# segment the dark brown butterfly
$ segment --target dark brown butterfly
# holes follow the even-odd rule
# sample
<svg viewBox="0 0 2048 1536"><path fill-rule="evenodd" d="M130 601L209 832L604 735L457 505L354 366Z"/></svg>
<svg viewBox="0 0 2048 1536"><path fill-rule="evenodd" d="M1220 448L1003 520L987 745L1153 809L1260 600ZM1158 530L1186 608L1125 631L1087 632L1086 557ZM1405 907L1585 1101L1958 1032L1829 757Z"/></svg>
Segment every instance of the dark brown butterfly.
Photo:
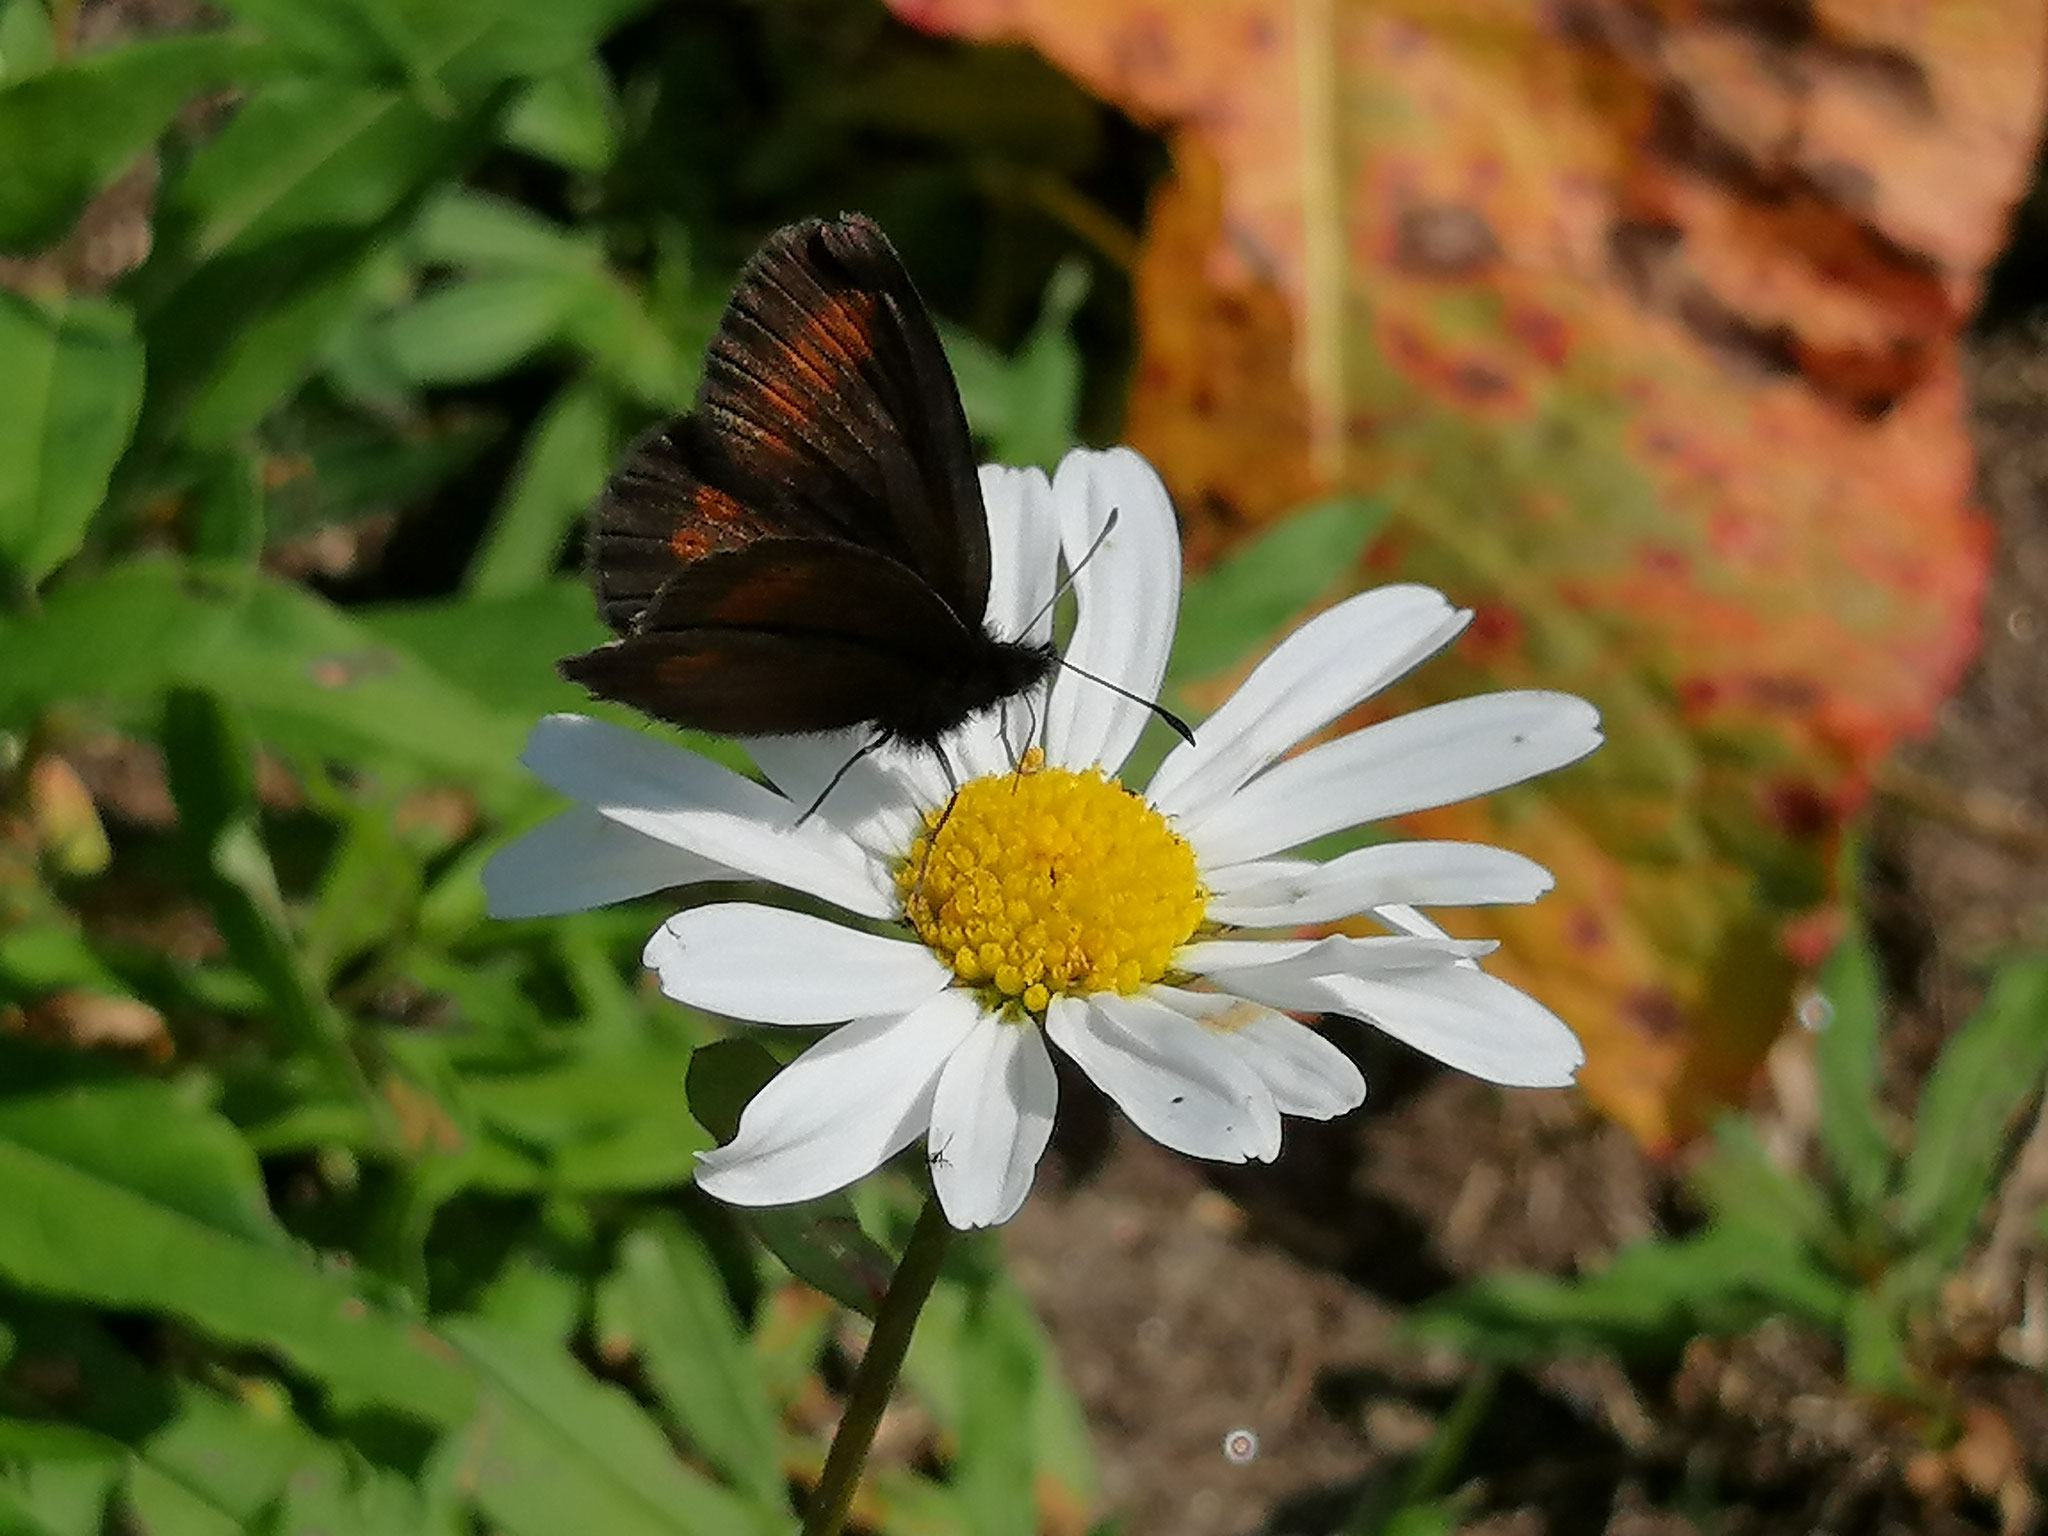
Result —
<svg viewBox="0 0 2048 1536"><path fill-rule="evenodd" d="M561 663L563 673L599 695L679 726L730 734L794 734L870 725L876 738L929 748L962 722L1043 681L1058 662L1053 646L1000 639L982 626L990 581L990 538L970 438L956 387L930 318L895 250L873 221L853 215L789 226L772 235L745 267L712 342L694 408L631 449L594 510L592 571L601 612L617 639Z"/></svg>

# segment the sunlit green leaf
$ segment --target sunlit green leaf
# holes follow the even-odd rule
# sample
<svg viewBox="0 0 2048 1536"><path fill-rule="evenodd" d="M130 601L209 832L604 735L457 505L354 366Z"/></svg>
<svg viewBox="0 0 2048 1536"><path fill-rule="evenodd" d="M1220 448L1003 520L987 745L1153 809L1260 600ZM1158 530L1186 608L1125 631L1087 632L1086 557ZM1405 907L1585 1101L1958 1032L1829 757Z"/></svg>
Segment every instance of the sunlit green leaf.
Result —
<svg viewBox="0 0 2048 1536"><path fill-rule="evenodd" d="M1033 1486L1037 1457L1036 1434L1021 1432L1019 1406L1033 1402L1042 1365L1038 1334L1019 1294L994 1283L969 1296L956 1359L962 1404L954 1481L974 1536L1033 1536L1039 1525Z"/></svg>
<svg viewBox="0 0 2048 1536"><path fill-rule="evenodd" d="M558 340L583 296L583 286L554 273L528 272L466 278L433 290L377 323L375 341L400 376L415 384L429 385L476 381L504 373Z"/></svg>
<svg viewBox="0 0 2048 1536"><path fill-rule="evenodd" d="M262 71L269 57L245 37L216 33L135 42L50 66L0 87L0 250L31 252L57 241L89 201L153 143L183 103L196 94ZM15 20L9 28L19 38L24 24Z"/></svg>
<svg viewBox="0 0 2048 1536"><path fill-rule="evenodd" d="M368 609L358 615L366 630L405 650L491 707L530 723L547 712L591 709L589 695L557 674L555 664L562 658L589 649L609 637L598 619L588 585L572 576L504 596L457 598Z"/></svg>
<svg viewBox="0 0 2048 1536"><path fill-rule="evenodd" d="M2033 958L2010 963L1998 973L1982 1006L1945 1046L1921 1093L1899 1194L1898 1222L1910 1241L1949 1262L1959 1255L1984 1212L1994 1184L2011 1149L2012 1122L2019 1111L2041 1093L2048 1066L2048 960Z"/></svg>
<svg viewBox="0 0 2048 1536"><path fill-rule="evenodd" d="M269 1219L254 1161L228 1126L159 1082L66 1083L31 1077L37 1058L0 1038L0 1223L0 1275L17 1285L119 1309L171 1313L223 1339L271 1349L320 1381L447 1422L465 1418L472 1389L459 1369L414 1329L368 1305L346 1278L298 1252Z"/></svg>
<svg viewBox="0 0 2048 1536"><path fill-rule="evenodd" d="M12 84L50 68L60 60L44 0L0 0L0 82Z"/></svg>
<svg viewBox="0 0 2048 1536"><path fill-rule="evenodd" d="M612 408L605 391L585 379L565 386L536 421L489 534L472 567L468 590L481 597L503 596L539 587L553 576L571 525L585 513L603 486L613 458Z"/></svg>
<svg viewBox="0 0 2048 1536"><path fill-rule="evenodd" d="M203 259L325 226L366 230L379 224L422 185L454 167L478 135L481 118L438 116L406 91L347 79L300 77L278 80L251 97L222 132L195 157L174 191L172 202L192 250Z"/></svg>
<svg viewBox="0 0 2048 1536"><path fill-rule="evenodd" d="M0 289L0 445L0 564L21 586L33 586L77 550L135 422L141 399L144 357L125 310L97 300L76 299L37 303Z"/></svg>
<svg viewBox="0 0 2048 1536"><path fill-rule="evenodd" d="M971 427L989 446L991 459L1002 463L1053 468L1074 441L1081 386L1080 353L1070 333L1071 320L1089 289L1086 268L1071 262L1055 271L1035 326L1014 355L1006 358L966 332L949 329L944 338Z"/></svg>
<svg viewBox="0 0 2048 1536"><path fill-rule="evenodd" d="M1874 1211L1886 1192L1893 1173L1894 1157L1879 1120L1881 997L1875 959L1867 939L1858 930L1845 940L1820 974L1812 1006L1821 1014L1815 1055L1820 1095L1820 1140L1849 1200L1860 1210Z"/></svg>
<svg viewBox="0 0 2048 1536"><path fill-rule="evenodd" d="M1814 1266L1796 1241L1766 1242L1753 1232L1721 1227L1682 1241L1647 1241L1621 1250L1607 1267L1575 1282L1511 1272L1489 1276L1424 1306L1408 1328L1418 1343L1451 1347L1482 1358L1511 1362L1584 1352L1613 1352L1627 1357L1672 1358L1695 1331L1738 1332L1773 1314L1788 1312L1827 1327L1839 1320L1852 1292Z"/></svg>
<svg viewBox="0 0 2048 1536"><path fill-rule="evenodd" d="M1222 672L1267 649L1349 570L1386 519L1386 507L1358 497L1340 497L1293 514L1187 583L1169 672L1170 684L1182 687Z"/></svg>
<svg viewBox="0 0 2048 1536"><path fill-rule="evenodd" d="M603 267L602 246L587 232L550 222L519 202L459 185L448 189L428 201L410 233L408 245L415 258L424 264L504 272L543 272L561 275L584 275Z"/></svg>
<svg viewBox="0 0 2048 1536"><path fill-rule="evenodd" d="M620 1244L618 1268L600 1293L599 1322L605 1336L637 1352L664 1409L708 1459L769 1507L787 1498L779 1454L780 1430L717 1267L700 1238L687 1225L663 1215L628 1234Z"/></svg>
<svg viewBox="0 0 2048 1536"><path fill-rule="evenodd" d="M173 367L189 371L190 398L179 402L176 378L152 379L152 390L164 389L170 400L186 406L181 433L194 447L213 448L231 444L256 426L306 380L333 336L366 303L366 282L380 254L374 240L335 245L330 258L305 264L288 263L259 274L254 290L244 289L241 299L248 307L223 314L215 343L178 361ZM161 350L177 346L178 309L155 316L149 340ZM231 271L238 263L220 262L208 267L208 277ZM261 303L262 289L275 284L271 303ZM250 265L267 266L267 252L252 257Z"/></svg>
<svg viewBox="0 0 2048 1536"><path fill-rule="evenodd" d="M494 1526L514 1536L588 1536L786 1536L787 1518L726 1491L680 1463L658 1428L616 1388L597 1383L564 1353L471 1320L461 1320L444 1329L490 1393L483 1413L466 1438L461 1469L479 1507Z"/></svg>
<svg viewBox="0 0 2048 1536"><path fill-rule="evenodd" d="M203 687L248 709L264 739L307 750L355 755L368 750L479 782L522 782L515 762L530 719L499 714L308 591L238 568L201 567L150 559L60 587L36 616L0 620L0 649L10 660L0 672L0 720L22 721L57 699L95 699L144 710L166 689L181 683Z"/></svg>
<svg viewBox="0 0 2048 1536"><path fill-rule="evenodd" d="M500 130L506 143L574 171L594 175L608 168L618 149L617 106L609 77L598 58L587 56L559 71L532 82L515 102Z"/></svg>

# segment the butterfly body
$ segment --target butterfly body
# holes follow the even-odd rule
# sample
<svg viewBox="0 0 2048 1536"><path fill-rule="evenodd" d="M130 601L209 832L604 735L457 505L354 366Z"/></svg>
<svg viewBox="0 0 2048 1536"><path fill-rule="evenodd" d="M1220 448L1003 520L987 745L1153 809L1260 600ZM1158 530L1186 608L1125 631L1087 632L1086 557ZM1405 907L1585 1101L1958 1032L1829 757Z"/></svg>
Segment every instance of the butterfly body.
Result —
<svg viewBox="0 0 2048 1536"><path fill-rule="evenodd" d="M800 734L869 725L878 737L930 749L961 723L1041 683L1057 663L1052 645L1002 638L984 627L991 568L987 517L959 396L929 316L887 238L866 218L794 224L772 236L745 268L713 342L693 411L639 441L607 487L593 515L593 575L600 611L617 638L562 664L563 673L596 693L678 726L732 734Z"/></svg>

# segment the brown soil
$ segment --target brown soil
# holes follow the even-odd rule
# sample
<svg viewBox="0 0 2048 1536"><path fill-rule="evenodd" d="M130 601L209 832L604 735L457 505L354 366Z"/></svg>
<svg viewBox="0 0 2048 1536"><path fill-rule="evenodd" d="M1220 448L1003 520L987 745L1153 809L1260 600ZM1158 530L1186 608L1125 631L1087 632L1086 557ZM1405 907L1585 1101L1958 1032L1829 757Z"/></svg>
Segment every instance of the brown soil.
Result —
<svg viewBox="0 0 2048 1536"><path fill-rule="evenodd" d="M1406 1471L1455 1398L1466 1369L1407 1347L1394 1334L1402 1310L1462 1279L1507 1263L1567 1274L1686 1213L1675 1179L1567 1094L1502 1092L1450 1075L1362 1032L1345 1040L1365 1065L1375 1102L1338 1127L1291 1127L1288 1151L1268 1169L1216 1169L1171 1156L1117 1125L1082 1082L1063 1085L1097 1112L1063 1128L1054 1171L1006 1236L1015 1269L1045 1318L1093 1428L1108 1505L1124 1536L1265 1536L1376 1529L1368 1513ZM1504 1378L1457 1476L1475 1535L1751 1533L2013 1531L2036 1527L2048 1478L2044 1264L2034 1213L2048 1196L2048 1118L1956 1288L1958 1338L1977 1347L1956 1377L1961 1413L1940 1431L1844 1393L1834 1343L1777 1324L1738 1340L1698 1341L1682 1362L1629 1376L1611 1361L1574 1362ZM2015 949L2048 947L2048 395L2048 325L2029 325L1975 343L1969 357L1986 508L1998 527L1996 571L1985 603L1983 653L1928 739L1888 768L1869 827L1867 906L1894 994L1887 1095L1904 1116L1940 1043L1976 1004L1986 964ZM1811 1067L1796 1036L1773 1055L1754 1105L1769 1144L1795 1155L1812 1140ZM1238 1429L1258 1437L1248 1461L1225 1450Z"/></svg>

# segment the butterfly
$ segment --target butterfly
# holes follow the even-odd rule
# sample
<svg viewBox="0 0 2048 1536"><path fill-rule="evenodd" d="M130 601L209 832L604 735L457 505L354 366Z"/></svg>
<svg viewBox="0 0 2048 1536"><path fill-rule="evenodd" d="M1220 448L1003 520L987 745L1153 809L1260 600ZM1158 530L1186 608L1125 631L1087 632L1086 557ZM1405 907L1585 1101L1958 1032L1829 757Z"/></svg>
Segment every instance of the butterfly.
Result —
<svg viewBox="0 0 2048 1536"><path fill-rule="evenodd" d="M873 740L932 750L961 723L1041 684L1060 662L1052 644L1003 639L983 626L992 563L986 515L964 412L931 318L887 236L863 215L791 224L773 234L743 268L710 347L693 409L636 443L594 507L591 564L600 613L616 638L561 663L561 672L593 693L677 726L735 735L806 734L867 725Z"/></svg>

